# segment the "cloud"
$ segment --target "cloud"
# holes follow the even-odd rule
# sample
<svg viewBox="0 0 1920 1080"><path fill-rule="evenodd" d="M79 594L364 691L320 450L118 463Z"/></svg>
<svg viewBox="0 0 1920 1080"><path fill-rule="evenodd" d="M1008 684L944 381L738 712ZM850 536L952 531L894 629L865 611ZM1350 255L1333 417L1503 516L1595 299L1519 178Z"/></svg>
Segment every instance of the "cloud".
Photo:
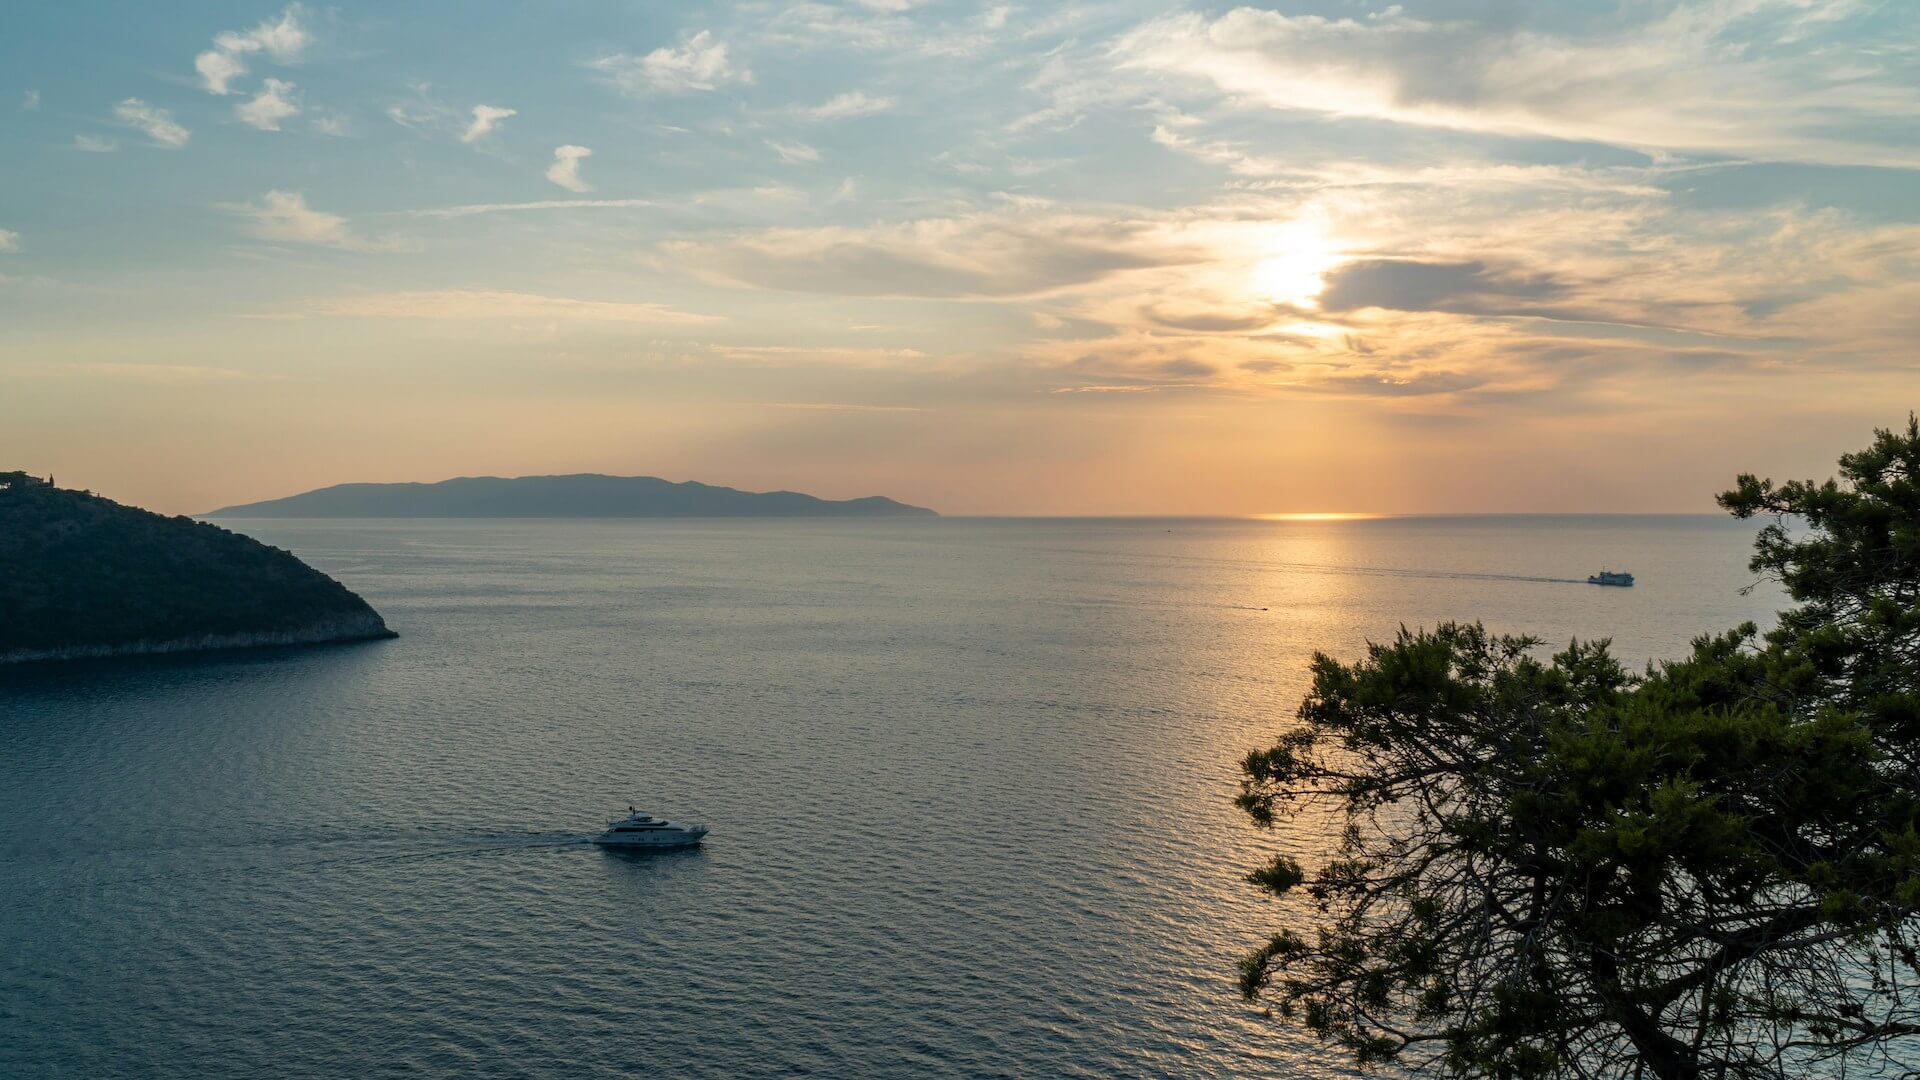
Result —
<svg viewBox="0 0 1920 1080"><path fill-rule="evenodd" d="M812 120L821 121L871 115L886 111L894 106L893 98L886 97L875 97L859 91L840 94L821 104L804 109L804 114Z"/></svg>
<svg viewBox="0 0 1920 1080"><path fill-rule="evenodd" d="M243 122L260 130L280 131L280 121L299 114L302 109L293 95L294 84L277 79L269 78L264 80L262 87L254 98L236 106L235 112Z"/></svg>
<svg viewBox="0 0 1920 1080"><path fill-rule="evenodd" d="M1505 386L1513 383L1495 364L1469 376L1435 367L1440 361L1418 348L1405 358L1375 356L1343 338L1299 339L1273 334L1188 335L1161 331L1127 331L1097 338L1038 342L1027 347L1028 359L1073 381L1064 392L1145 393L1170 387L1183 390L1217 389L1259 394L1311 392L1356 397L1415 397L1468 391L1502 379ZM1488 364L1483 356L1465 351L1453 357L1455 363Z"/></svg>
<svg viewBox="0 0 1920 1080"><path fill-rule="evenodd" d="M588 66L602 73L622 92L636 95L654 92L677 94L698 91L711 91L730 83L752 83L751 71L733 64L726 44L715 40L711 32L703 30L687 39L677 48L662 47L640 57L623 54L613 54L590 62Z"/></svg>
<svg viewBox="0 0 1920 1080"><path fill-rule="evenodd" d="M1252 380L1234 373L1249 361L1280 360L1282 369L1290 365L1295 353L1286 346L1266 343L1249 336L1197 336L1146 330L1128 329L1103 336L1077 339L1054 339L1032 342L1023 350L1027 360L1042 368L1060 371L1079 385L1090 382L1100 385L1123 384L1196 386L1245 384Z"/></svg>
<svg viewBox="0 0 1920 1080"><path fill-rule="evenodd" d="M464 144L480 143L496 132L505 120L519 114L514 108L481 103L464 109L448 105L435 97L429 83L411 83L409 96L386 107L385 115L395 123L411 129L449 134Z"/></svg>
<svg viewBox="0 0 1920 1080"><path fill-rule="evenodd" d="M224 95L231 93L230 82L248 71L246 67L235 55L219 50L209 50L198 55L195 60L195 69L201 77L204 88L211 94Z"/></svg>
<svg viewBox="0 0 1920 1080"><path fill-rule="evenodd" d="M31 376L121 379L161 382L192 381L220 381L267 378L259 374L235 369L193 365L184 365L114 362L79 362L40 365L23 373Z"/></svg>
<svg viewBox="0 0 1920 1080"><path fill-rule="evenodd" d="M84 152L95 153L108 153L117 150L117 145L113 140L100 138L84 134L76 134L74 138L73 149Z"/></svg>
<svg viewBox="0 0 1920 1080"><path fill-rule="evenodd" d="M1206 256L1193 264L1149 267L1058 289L1045 305L1087 336L1030 338L1016 353L1037 367L1068 373L1075 384L1197 382L1243 394L1321 394L1400 410L1430 401L1443 407L1615 410L1625 379L1694 379L1723 381L1768 372L1893 370L1920 326L1920 289L1911 285L1920 223L1865 224L1846 213L1794 206L1709 213L1673 204L1643 182L1573 186L1547 176L1535 187L1489 186L1449 174L1442 180L1320 190L1305 208L1295 195L1238 194L1173 215ZM1329 263L1313 306L1271 302L1259 266L1287 255L1273 221L1324 219Z"/></svg>
<svg viewBox="0 0 1920 1080"><path fill-rule="evenodd" d="M890 54L900 59L951 59L981 57L996 48L1079 25L1091 30L1097 6L1072 4L1040 5L1042 13L1012 34L1005 31L1010 9L1001 6L975 11L972 5L927 5L921 0L883 0L825 3L818 0L794 0L780 5L756 26L756 46L796 49L809 53L822 47L836 49L854 48ZM938 7L959 7L950 17L940 17ZM916 79L930 74L926 69L915 70ZM932 8L931 15L915 9ZM996 65L992 70L1002 72L1008 69Z"/></svg>
<svg viewBox="0 0 1920 1080"><path fill-rule="evenodd" d="M1864 296L1867 282L1909 280L1919 232L1864 231L1844 213L1814 214L1793 206L1764 221L1751 210L1710 215L1675 204L1654 178L1685 166L1652 164L1505 168L1471 160L1437 167L1422 160L1409 165L1308 166L1299 184L1225 191L1206 203L1160 208L1078 205L1015 198L985 209L852 226L741 229L680 236L655 246L654 267L722 285L857 297L922 297L965 301L1045 299L1017 314L1048 316L1001 356L1071 375L1071 384L1200 385L1245 394L1311 394L1373 400L1395 410L1420 402L1497 407L1548 396L1560 405L1606 408L1620 382L1604 380L1608 367L1667 379L1706 370L1699 358L1712 355L1718 372L1779 367L1812 341L1831 357L1853 344L1891 342L1913 327L1899 296ZM1854 301L1816 306L1810 298L1829 294ZM1276 262L1292 291L1275 292Z"/></svg>
<svg viewBox="0 0 1920 1080"><path fill-rule="evenodd" d="M659 204L653 200L635 198L615 199L546 200L515 203L474 204L407 211L410 216L432 218L459 218L493 213L555 210L652 207Z"/></svg>
<svg viewBox="0 0 1920 1080"><path fill-rule="evenodd" d="M762 402L763 407L811 411L869 413L914 413L927 411L924 407L890 405L875 405L840 403L786 402Z"/></svg>
<svg viewBox="0 0 1920 1080"><path fill-rule="evenodd" d="M1151 324L1172 329L1199 333L1252 331L1274 324L1279 316L1278 306L1269 302L1226 306L1187 304L1150 303L1141 307L1141 313Z"/></svg>
<svg viewBox="0 0 1920 1080"><path fill-rule="evenodd" d="M804 204L808 197L806 193L790 185L779 183L768 183L749 188L739 187L722 188L699 192L691 197L692 204L726 214L747 216L760 220L770 214L785 214Z"/></svg>
<svg viewBox="0 0 1920 1080"><path fill-rule="evenodd" d="M303 13L300 4L293 4L284 10L277 20L264 22L249 31L223 33L215 38L216 46L227 51L244 53L263 50L275 60L284 63L296 62L312 39L300 22Z"/></svg>
<svg viewBox="0 0 1920 1080"><path fill-rule="evenodd" d="M294 4L285 9L278 19L264 22L250 30L223 32L214 38L214 47L197 55L193 64L209 94L224 95L231 93L233 80L247 73L248 69L242 57L262 51L279 63L296 63L312 39L300 21L303 13L300 5Z"/></svg>
<svg viewBox="0 0 1920 1080"><path fill-rule="evenodd" d="M374 240L359 236L351 230L345 217L311 208L302 193L274 190L266 193L259 203L229 204L220 207L244 219L244 230L250 235L263 240L295 242L352 251L370 252L398 250L400 245L390 240Z"/></svg>
<svg viewBox="0 0 1920 1080"><path fill-rule="evenodd" d="M1225 167L1237 175L1262 177L1280 175L1298 174L1302 170L1298 162L1253 153L1230 141L1197 139L1174 130L1164 122L1153 129L1152 138L1155 143L1206 162Z"/></svg>
<svg viewBox="0 0 1920 1080"><path fill-rule="evenodd" d="M20 238L18 232L0 227L0 253L14 253L20 250Z"/></svg>
<svg viewBox="0 0 1920 1080"><path fill-rule="evenodd" d="M681 311L661 304L595 301L504 291L454 289L369 294L314 302L308 306L314 313L355 317L451 320L503 319L579 321L673 325L709 324L724 321L719 317Z"/></svg>
<svg viewBox="0 0 1920 1080"><path fill-rule="evenodd" d="M430 101L422 97L418 103L397 103L389 105L383 113L396 124L409 128L419 128L431 125L438 126L454 115L451 110Z"/></svg>
<svg viewBox="0 0 1920 1080"><path fill-rule="evenodd" d="M813 345L753 345L710 343L700 349L700 353L739 365L775 369L815 369L825 366L855 370L890 371L905 368L918 371L927 371L939 366L940 361L920 349L839 345L828 343Z"/></svg>
<svg viewBox="0 0 1920 1080"><path fill-rule="evenodd" d="M138 98L128 98L116 105L112 114L121 124L141 130L158 146L170 149L184 148L192 134L174 120L169 110L155 107Z"/></svg>
<svg viewBox="0 0 1920 1080"><path fill-rule="evenodd" d="M870 361L921 360L929 354L917 349L827 345L817 346L761 346L716 344L709 347L713 352L737 359L775 359L831 356L836 358Z"/></svg>
<svg viewBox="0 0 1920 1080"><path fill-rule="evenodd" d="M517 110L483 104L474 106L471 111L472 121L459 137L462 143L472 143L490 134L502 120L517 115Z"/></svg>
<svg viewBox="0 0 1920 1080"><path fill-rule="evenodd" d="M818 162L821 157L820 152L814 147L798 142L784 143L768 139L765 144L774 151L782 161L789 164Z"/></svg>
<svg viewBox="0 0 1920 1080"><path fill-rule="evenodd" d="M692 271L714 281L735 286L850 295L973 298L1028 296L1092 282L1131 269L1199 261L1204 255L1153 221L1064 213L1042 206L1015 206L1006 210L861 227L776 228L699 240L668 241L660 246L661 264Z"/></svg>
<svg viewBox="0 0 1920 1080"><path fill-rule="evenodd" d="M1485 377L1445 370L1432 370L1400 375L1390 373L1370 374L1337 374L1324 376L1308 385L1313 389L1368 397L1417 397L1452 394L1482 387L1488 381Z"/></svg>
<svg viewBox="0 0 1920 1080"><path fill-rule="evenodd" d="M554 161L545 172L546 179L569 190L582 193L592 190L592 186L584 181L580 175L581 161L593 153L591 149L576 145L563 145L554 150Z"/></svg>
<svg viewBox="0 0 1920 1080"><path fill-rule="evenodd" d="M42 99L40 91L36 89L29 89L23 95L20 107L22 111L35 111L40 108Z"/></svg>
<svg viewBox="0 0 1920 1080"><path fill-rule="evenodd" d="M1576 36L1535 29L1530 21L1493 16L1477 21L1421 20L1396 6L1364 18L1330 18L1243 7L1214 18L1188 12L1153 20L1121 38L1112 52L1122 69L1212 86L1234 101L1278 109L1486 133L1596 141L1631 147L1766 155L1797 159L1895 163L1920 161L1904 131L1920 116L1920 92L1890 64L1842 64L1804 32L1822 13L1804 0L1725 0L1709 4L1627 4L1589 24L1605 28ZM1864 5L1838 4L1826 12L1837 20L1868 10Z"/></svg>
<svg viewBox="0 0 1920 1080"><path fill-rule="evenodd" d="M1569 287L1548 274L1499 273L1481 261L1437 262L1391 259L1367 259L1349 263L1329 273L1319 306L1327 312L1344 312L1370 307L1407 311L1435 311L1482 315L1542 312L1540 302L1560 299L1569 292Z"/></svg>
<svg viewBox="0 0 1920 1080"><path fill-rule="evenodd" d="M339 137L346 136L350 130L348 119L343 115L336 113L316 113L311 116L310 125L314 131L326 135Z"/></svg>

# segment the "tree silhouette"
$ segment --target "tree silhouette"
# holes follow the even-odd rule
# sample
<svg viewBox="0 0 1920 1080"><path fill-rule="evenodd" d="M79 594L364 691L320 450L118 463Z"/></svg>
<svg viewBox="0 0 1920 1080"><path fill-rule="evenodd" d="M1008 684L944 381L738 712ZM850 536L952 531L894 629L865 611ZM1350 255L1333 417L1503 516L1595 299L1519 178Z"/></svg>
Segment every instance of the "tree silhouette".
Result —
<svg viewBox="0 0 1920 1080"><path fill-rule="evenodd" d="M1260 825L1296 831L1329 821L1332 851L1313 866L1283 853L1249 879L1284 900L1292 924L1243 961L1241 986L1367 1064L1389 1062L1460 1077L1768 1077L1837 1075L1841 1069L1912 1075L1920 1051L1920 481L1920 423L1878 433L1869 449L1842 457L1837 481L1775 484L1746 475L1719 501L1738 517L1777 516L1757 537L1753 569L1779 579L1796 604L1764 638L1750 625L1695 641L1691 655L1630 677L1600 643L1579 643L1543 660L1535 642L1453 623L1376 645L1352 665L1318 655L1297 728L1245 760L1240 804Z"/></svg>

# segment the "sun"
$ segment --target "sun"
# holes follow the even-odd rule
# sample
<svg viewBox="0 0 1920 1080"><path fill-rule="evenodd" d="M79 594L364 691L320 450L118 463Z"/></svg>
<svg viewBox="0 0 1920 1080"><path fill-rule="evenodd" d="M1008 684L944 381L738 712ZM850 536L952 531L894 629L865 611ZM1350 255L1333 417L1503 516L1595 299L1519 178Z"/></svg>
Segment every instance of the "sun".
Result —
<svg viewBox="0 0 1920 1080"><path fill-rule="evenodd" d="M1266 253L1252 268L1252 287L1259 296L1272 302L1306 308L1316 307L1325 286L1325 273L1339 261L1340 255L1333 243L1324 221L1319 216L1306 216L1265 230L1260 247Z"/></svg>

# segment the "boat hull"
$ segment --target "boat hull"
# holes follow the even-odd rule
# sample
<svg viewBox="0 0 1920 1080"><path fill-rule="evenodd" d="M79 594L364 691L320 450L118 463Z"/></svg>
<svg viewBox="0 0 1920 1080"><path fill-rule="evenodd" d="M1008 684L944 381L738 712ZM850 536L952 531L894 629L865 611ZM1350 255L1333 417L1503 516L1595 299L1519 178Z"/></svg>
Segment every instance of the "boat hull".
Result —
<svg viewBox="0 0 1920 1080"><path fill-rule="evenodd" d="M706 835L703 829L699 832L684 832L680 831L635 835L620 835L604 833L594 837L591 842L601 847L624 849L665 849L697 846Z"/></svg>

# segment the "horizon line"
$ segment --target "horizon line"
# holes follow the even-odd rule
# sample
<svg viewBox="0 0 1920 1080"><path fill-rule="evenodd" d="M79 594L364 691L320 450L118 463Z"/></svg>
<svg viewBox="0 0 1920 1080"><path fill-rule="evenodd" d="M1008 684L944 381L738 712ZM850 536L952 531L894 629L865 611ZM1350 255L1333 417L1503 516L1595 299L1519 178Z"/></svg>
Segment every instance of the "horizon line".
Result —
<svg viewBox="0 0 1920 1080"><path fill-rule="evenodd" d="M528 515L472 516L429 515L412 517L393 515L365 517L288 515L281 517L238 515L242 519L260 521L589 521L593 522L704 521L749 521L904 522L923 524L934 521L1056 521L1231 522L1277 524L1337 524L1436 519L1581 517L1610 518L1686 517L1737 520L1724 511L1599 511L1499 510L1495 511L1425 511L1398 513L1346 513L1256 514L1210 513L1170 514L1082 513L936 513L932 518L913 515L786 515L782 514L660 515ZM220 519L226 516L216 511L185 515L197 519Z"/></svg>

